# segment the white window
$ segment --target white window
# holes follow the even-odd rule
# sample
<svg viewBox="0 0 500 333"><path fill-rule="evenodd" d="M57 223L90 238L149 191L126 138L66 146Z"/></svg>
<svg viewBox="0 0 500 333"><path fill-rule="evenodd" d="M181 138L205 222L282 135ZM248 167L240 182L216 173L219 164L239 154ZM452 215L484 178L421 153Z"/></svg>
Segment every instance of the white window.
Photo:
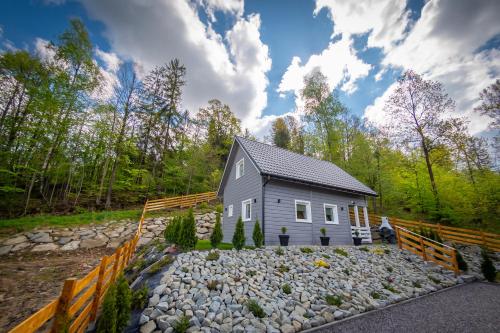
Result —
<svg viewBox="0 0 500 333"><path fill-rule="evenodd" d="M242 220L245 221L250 221L251 219L251 199L249 199L242 202Z"/></svg>
<svg viewBox="0 0 500 333"><path fill-rule="evenodd" d="M307 201L295 200L296 221L299 222L306 222L311 223L311 205L309 201Z"/></svg>
<svg viewBox="0 0 500 333"><path fill-rule="evenodd" d="M325 222L327 224L339 224L338 216L337 205L330 204L326 204L325 202L324 206Z"/></svg>
<svg viewBox="0 0 500 333"><path fill-rule="evenodd" d="M229 205L228 208L228 217L232 217L233 215L233 205Z"/></svg>
<svg viewBox="0 0 500 333"><path fill-rule="evenodd" d="M244 175L244 159L242 159L236 163L236 180Z"/></svg>

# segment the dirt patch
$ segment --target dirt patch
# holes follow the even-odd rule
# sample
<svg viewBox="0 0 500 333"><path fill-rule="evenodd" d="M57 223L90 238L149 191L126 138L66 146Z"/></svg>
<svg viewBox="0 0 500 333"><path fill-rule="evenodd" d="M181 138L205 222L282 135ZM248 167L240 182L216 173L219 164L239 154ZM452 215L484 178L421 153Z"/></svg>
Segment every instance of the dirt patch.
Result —
<svg viewBox="0 0 500 333"><path fill-rule="evenodd" d="M0 256L0 314L0 331L5 332L12 328L23 320L58 296L62 288L64 280L71 277L80 278L97 266L103 256L112 254L114 249L96 248L95 249L71 251L67 252L28 253L20 253L13 256Z"/></svg>

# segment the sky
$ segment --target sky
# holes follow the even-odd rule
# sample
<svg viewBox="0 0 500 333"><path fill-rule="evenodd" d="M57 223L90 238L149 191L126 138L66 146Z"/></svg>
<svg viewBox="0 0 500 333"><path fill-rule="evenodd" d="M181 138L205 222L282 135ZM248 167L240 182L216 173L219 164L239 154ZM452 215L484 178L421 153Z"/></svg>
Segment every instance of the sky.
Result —
<svg viewBox="0 0 500 333"><path fill-rule="evenodd" d="M118 82L116 74L121 64L132 62L140 76L176 57L187 67L186 84L183 93L183 107L194 114L211 99L216 98L227 104L242 121L242 125L259 138L268 134L271 122L279 116L288 115L299 117L304 111L300 94L305 76L316 70L321 70L331 88L352 113L378 125L383 125L389 120L384 111L384 103L393 90L402 71L411 68L428 79L440 81L456 103L452 116L466 117L470 121L469 130L474 135L492 135L487 131L488 121L472 111L478 103L479 92L500 77L500 0L444 0L432 1L410 0L274 0L78 0L12 0L0 2L0 52L18 49L26 49L50 58L45 46L49 41L55 41L72 18L80 18L85 24L95 47L94 55L106 83L96 97L107 99Z"/></svg>

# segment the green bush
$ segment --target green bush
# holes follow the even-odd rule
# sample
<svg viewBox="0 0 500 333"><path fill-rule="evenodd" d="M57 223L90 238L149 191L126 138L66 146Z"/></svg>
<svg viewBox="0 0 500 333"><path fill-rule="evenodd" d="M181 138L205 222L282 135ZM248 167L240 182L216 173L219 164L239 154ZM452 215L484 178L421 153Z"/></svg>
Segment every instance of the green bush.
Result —
<svg viewBox="0 0 500 333"><path fill-rule="evenodd" d="M194 217L193 210L189 209L187 216L184 217L182 221L182 225L179 238L178 245L184 250L190 250L194 249L197 242L196 229L196 225Z"/></svg>
<svg viewBox="0 0 500 333"><path fill-rule="evenodd" d="M321 228L320 231L323 237L326 236L326 228Z"/></svg>
<svg viewBox="0 0 500 333"><path fill-rule="evenodd" d="M347 275L349 276L350 274L350 272L348 268L344 268L346 269L343 269L343 272Z"/></svg>
<svg viewBox="0 0 500 333"><path fill-rule="evenodd" d="M287 228L285 227L281 227L281 230L282 234L286 234L287 230Z"/></svg>
<svg viewBox="0 0 500 333"><path fill-rule="evenodd" d="M188 329L190 326L189 319L187 316L183 315L182 315L174 322L172 326L175 333L185 333Z"/></svg>
<svg viewBox="0 0 500 333"><path fill-rule="evenodd" d="M482 257L481 270L486 280L490 282L494 282L496 278L496 270L490 258L486 249L482 249L481 253Z"/></svg>
<svg viewBox="0 0 500 333"><path fill-rule="evenodd" d="M463 271L467 271L468 270L468 266L467 262L466 262L461 254L455 246L456 253L456 257L458 265L458 268Z"/></svg>
<svg viewBox="0 0 500 333"><path fill-rule="evenodd" d="M259 220L257 219L254 226L252 237L254 244L256 248L260 248L263 244L263 235L261 231Z"/></svg>
<svg viewBox="0 0 500 333"><path fill-rule="evenodd" d="M364 246L362 247L357 248L361 251L368 252L369 252L369 251L368 247Z"/></svg>
<svg viewBox="0 0 500 333"><path fill-rule="evenodd" d="M394 287L387 283L384 283L382 284L384 288L385 289L393 293L398 293L398 292Z"/></svg>
<svg viewBox="0 0 500 333"><path fill-rule="evenodd" d="M380 299L381 297L379 293L375 291L372 291L370 294L370 296L374 299Z"/></svg>
<svg viewBox="0 0 500 333"><path fill-rule="evenodd" d="M289 271L289 267L287 266L282 264L282 265L279 266L278 269L279 272L284 273Z"/></svg>
<svg viewBox="0 0 500 333"><path fill-rule="evenodd" d="M112 284L109 288L105 295L102 306L102 312L99 318L97 328L97 333L116 333L117 325L117 318L118 312L116 300L116 296L117 290L116 285Z"/></svg>
<svg viewBox="0 0 500 333"><path fill-rule="evenodd" d="M212 233L210 239L210 241L212 248L217 248L217 247L221 242L223 238L223 234L221 224L221 216L220 212L216 212L216 222Z"/></svg>
<svg viewBox="0 0 500 333"><path fill-rule="evenodd" d="M292 290L291 292L291 286L288 284L284 284L282 287L282 291L286 294L291 294Z"/></svg>
<svg viewBox="0 0 500 333"><path fill-rule="evenodd" d="M250 312L252 312L255 317L259 318L263 318L265 317L265 313L261 306L258 303L258 302L252 299L253 300L248 300L246 304Z"/></svg>
<svg viewBox="0 0 500 333"><path fill-rule="evenodd" d="M304 248L300 248L300 251L303 253L309 254L314 252L313 251L312 249L307 247L302 247Z"/></svg>
<svg viewBox="0 0 500 333"><path fill-rule="evenodd" d="M336 254L347 257L348 255L348 254L344 249L340 248L336 248L334 251Z"/></svg>
<svg viewBox="0 0 500 333"><path fill-rule="evenodd" d="M132 305L134 309L143 309L145 306L148 300L148 293L149 291L147 286L146 283L143 287L133 292L132 297Z"/></svg>
<svg viewBox="0 0 500 333"><path fill-rule="evenodd" d="M335 306L339 306L342 304L342 300L341 296L331 295L326 295L325 297L325 301L326 301L328 305Z"/></svg>
<svg viewBox="0 0 500 333"><path fill-rule="evenodd" d="M248 271L246 271L246 275L252 277L256 275L256 271L250 270Z"/></svg>
<svg viewBox="0 0 500 333"><path fill-rule="evenodd" d="M389 266L386 267L386 268L388 272L392 273L393 271L393 267Z"/></svg>
<svg viewBox="0 0 500 333"><path fill-rule="evenodd" d="M207 202L203 202L199 204L199 208L200 210L204 210L208 209L209 206Z"/></svg>
<svg viewBox="0 0 500 333"><path fill-rule="evenodd" d="M151 266L148 272L150 274L154 274L158 272L164 267L172 262L172 258L169 256L167 255L152 265Z"/></svg>
<svg viewBox="0 0 500 333"><path fill-rule="evenodd" d="M117 316L116 331L121 332L127 327L130 317L131 308L132 304L132 294L128 283L124 276L120 275L116 282L116 300Z"/></svg>
<svg viewBox="0 0 500 333"><path fill-rule="evenodd" d="M280 247L279 247L277 248L276 248L274 252L275 252L275 254L280 256L284 254L284 250Z"/></svg>
<svg viewBox="0 0 500 333"><path fill-rule="evenodd" d="M326 254L322 254L322 258L323 257L326 259L330 259L331 258L330 255Z"/></svg>
<svg viewBox="0 0 500 333"><path fill-rule="evenodd" d="M206 260L209 261L215 261L219 259L220 255L218 251L212 251L206 256Z"/></svg>
<svg viewBox="0 0 500 333"><path fill-rule="evenodd" d="M172 220L168 223L164 232L164 236L167 242L173 244L178 244L180 235L180 231L182 226L182 217L180 216L174 216Z"/></svg>
<svg viewBox="0 0 500 333"><path fill-rule="evenodd" d="M245 243L245 239L244 226L241 215L237 221L232 241L234 248L239 251L240 250L244 247Z"/></svg>

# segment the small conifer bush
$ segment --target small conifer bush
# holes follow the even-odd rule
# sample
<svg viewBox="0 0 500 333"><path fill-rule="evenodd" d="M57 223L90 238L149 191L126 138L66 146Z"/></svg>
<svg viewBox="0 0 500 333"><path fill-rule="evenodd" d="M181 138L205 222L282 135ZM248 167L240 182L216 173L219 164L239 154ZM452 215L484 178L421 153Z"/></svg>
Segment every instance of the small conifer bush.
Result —
<svg viewBox="0 0 500 333"><path fill-rule="evenodd" d="M217 247L221 242L223 238L223 234L221 224L221 216L220 212L217 211L216 216L216 221L210 240L212 248L217 248Z"/></svg>
<svg viewBox="0 0 500 333"><path fill-rule="evenodd" d="M265 317L265 313L261 306L260 306L256 300L250 299L252 300L248 300L246 304L250 312L252 312L255 317L259 318L263 318Z"/></svg>
<svg viewBox="0 0 500 333"><path fill-rule="evenodd" d="M328 305L335 306L340 306L342 303L342 299L340 296L332 295L326 295L325 297L325 301L326 301Z"/></svg>
<svg viewBox="0 0 500 333"><path fill-rule="evenodd" d="M122 332L127 326L129 321L132 304L132 294L128 282L122 274L116 281L116 297L117 317L116 332Z"/></svg>
<svg viewBox="0 0 500 333"><path fill-rule="evenodd" d="M468 269L468 265L466 261L464 259L461 253L455 247L456 253L456 257L458 265L458 268L463 271L467 271Z"/></svg>
<svg viewBox="0 0 500 333"><path fill-rule="evenodd" d="M288 284L284 284L282 287L282 291L286 294L291 294L292 290L291 291L291 286Z"/></svg>
<svg viewBox="0 0 500 333"><path fill-rule="evenodd" d="M280 256L284 254L284 250L280 247L279 247L277 248L276 248L274 252L275 252L275 254Z"/></svg>
<svg viewBox="0 0 500 333"><path fill-rule="evenodd" d="M220 255L218 251L212 251L206 256L206 260L209 261L215 261L219 259Z"/></svg>
<svg viewBox="0 0 500 333"><path fill-rule="evenodd" d="M185 333L188 329L190 326L189 319L187 316L183 315L182 315L174 322L172 326L175 333Z"/></svg>
<svg viewBox="0 0 500 333"><path fill-rule="evenodd" d="M194 249L197 242L196 229L196 225L192 208L188 212L187 216L182 219L182 226L180 229L178 245L184 250L188 251Z"/></svg>
<svg viewBox="0 0 500 333"><path fill-rule="evenodd" d="M102 305L102 312L99 318L97 328L97 333L115 333L117 328L117 317L118 311L116 301L116 295L117 289L115 284L112 284L109 288L105 295Z"/></svg>
<svg viewBox="0 0 500 333"><path fill-rule="evenodd" d="M167 242L173 244L178 244L179 240L180 232L182 225L182 217L180 216L174 216L172 220L170 221L166 227L164 232L164 236Z"/></svg>
<svg viewBox="0 0 500 333"><path fill-rule="evenodd" d="M143 309L145 306L148 300L148 293L149 291L147 286L146 283L143 287L133 292L132 297L132 304L134 309Z"/></svg>
<svg viewBox="0 0 500 333"><path fill-rule="evenodd" d="M232 241L234 248L239 251L240 250L244 247L245 243L245 239L244 226L241 215L237 221L235 230Z"/></svg>
<svg viewBox="0 0 500 333"><path fill-rule="evenodd" d="M257 219L254 226L252 237L254 244L256 248L260 248L263 244L263 235L260 226L259 220Z"/></svg>

